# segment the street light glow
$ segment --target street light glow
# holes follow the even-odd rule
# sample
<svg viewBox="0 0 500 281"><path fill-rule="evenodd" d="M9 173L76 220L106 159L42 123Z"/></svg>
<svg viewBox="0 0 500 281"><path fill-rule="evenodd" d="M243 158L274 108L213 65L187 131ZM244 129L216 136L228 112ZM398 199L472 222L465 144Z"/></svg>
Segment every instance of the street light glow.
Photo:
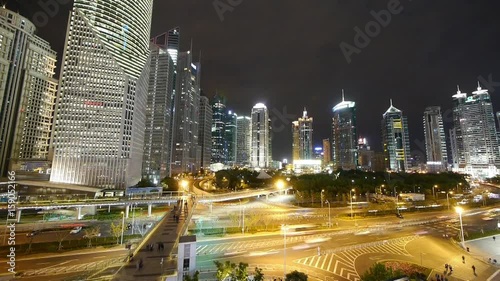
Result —
<svg viewBox="0 0 500 281"><path fill-rule="evenodd" d="M188 182L187 180L181 180L180 182L180 186L184 189L186 189L187 188L189 183Z"/></svg>
<svg viewBox="0 0 500 281"><path fill-rule="evenodd" d="M276 187L279 189L283 189L285 186L285 184L283 180L278 180L276 183Z"/></svg>
<svg viewBox="0 0 500 281"><path fill-rule="evenodd" d="M455 207L455 209L458 214L462 214L463 212L463 208L461 207L457 207L459 206Z"/></svg>

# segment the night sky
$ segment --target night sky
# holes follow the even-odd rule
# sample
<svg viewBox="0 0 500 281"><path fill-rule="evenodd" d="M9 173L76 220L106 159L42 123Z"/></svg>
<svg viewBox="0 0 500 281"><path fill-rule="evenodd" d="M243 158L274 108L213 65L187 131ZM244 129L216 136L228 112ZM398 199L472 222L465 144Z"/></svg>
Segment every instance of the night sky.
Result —
<svg viewBox="0 0 500 281"><path fill-rule="evenodd" d="M444 113L445 129L449 130L451 123L451 98L459 84L463 92L471 93L476 87L477 79L498 81L482 88L489 88L496 110L500 110L500 36L500 2L466 0L446 1L402 0L389 21L369 42L352 55L348 64L339 45L344 42L356 48L354 41L356 26L364 31L366 25L375 18L369 12L385 10L395 1L285 0L278 1L260 0L155 0L152 35L160 34L176 26L181 27L181 51L188 49L192 38L194 54L202 53L202 90L211 98L217 90L227 96L228 108L249 116L252 106L258 102L264 102L270 110L274 128L273 159L291 158L291 122L301 115L305 106L314 120L314 143L320 145L323 138L329 138L332 114L330 109L341 100L341 89L345 89L346 99L357 102L358 134L367 138L374 149L380 150L380 121L392 97L394 105L408 116L412 153L423 153L422 115L426 106L440 105ZM58 52L62 52L70 3L59 5L59 11L39 28L39 35L50 42ZM39 3L47 0L8 1L8 7L31 19L36 12L43 11ZM239 5L219 14L214 6L215 1L221 8L231 2ZM62 3L72 1L56 0Z"/></svg>

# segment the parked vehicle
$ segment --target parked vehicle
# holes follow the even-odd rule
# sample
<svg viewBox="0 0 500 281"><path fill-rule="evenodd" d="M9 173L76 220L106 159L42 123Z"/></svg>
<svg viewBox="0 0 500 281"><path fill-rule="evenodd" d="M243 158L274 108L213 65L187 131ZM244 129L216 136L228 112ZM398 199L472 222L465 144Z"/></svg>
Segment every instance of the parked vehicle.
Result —
<svg viewBox="0 0 500 281"><path fill-rule="evenodd" d="M70 234L76 234L80 232L81 232L82 228L83 227L79 226L74 228L70 231Z"/></svg>
<svg viewBox="0 0 500 281"><path fill-rule="evenodd" d="M38 230L33 230L35 231L32 231L26 234L27 237L32 237L37 235L42 231Z"/></svg>

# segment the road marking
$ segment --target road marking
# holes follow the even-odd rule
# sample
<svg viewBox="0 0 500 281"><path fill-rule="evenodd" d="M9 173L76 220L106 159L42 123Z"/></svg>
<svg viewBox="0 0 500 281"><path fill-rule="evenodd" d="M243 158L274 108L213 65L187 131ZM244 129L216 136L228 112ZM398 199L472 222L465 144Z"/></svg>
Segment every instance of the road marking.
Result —
<svg viewBox="0 0 500 281"><path fill-rule="evenodd" d="M334 256L333 253L330 258L328 266L327 271L330 271L331 264Z"/></svg>
<svg viewBox="0 0 500 281"><path fill-rule="evenodd" d="M328 259L324 258L323 261L322 266L321 264L321 269L323 269L326 261Z"/></svg>

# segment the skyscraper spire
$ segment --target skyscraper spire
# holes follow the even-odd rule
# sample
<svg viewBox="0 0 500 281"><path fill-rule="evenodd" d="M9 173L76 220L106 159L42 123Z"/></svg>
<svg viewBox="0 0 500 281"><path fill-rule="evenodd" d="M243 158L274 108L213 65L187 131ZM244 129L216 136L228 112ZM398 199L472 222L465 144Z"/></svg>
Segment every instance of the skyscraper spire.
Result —
<svg viewBox="0 0 500 281"><path fill-rule="evenodd" d="M304 107L303 116L303 118L306 118L307 116L307 112L306 107Z"/></svg>
<svg viewBox="0 0 500 281"><path fill-rule="evenodd" d="M478 85L477 89L478 91L482 90L481 85L480 87L480 83L481 82L477 81L477 85Z"/></svg>
<svg viewBox="0 0 500 281"><path fill-rule="evenodd" d="M392 97L390 100L390 107L392 107L393 106Z"/></svg>
<svg viewBox="0 0 500 281"><path fill-rule="evenodd" d="M458 84L457 86L457 94L461 94L461 92Z"/></svg>
<svg viewBox="0 0 500 281"><path fill-rule="evenodd" d="M344 102L345 101L344 90L343 88L342 90L342 102Z"/></svg>

